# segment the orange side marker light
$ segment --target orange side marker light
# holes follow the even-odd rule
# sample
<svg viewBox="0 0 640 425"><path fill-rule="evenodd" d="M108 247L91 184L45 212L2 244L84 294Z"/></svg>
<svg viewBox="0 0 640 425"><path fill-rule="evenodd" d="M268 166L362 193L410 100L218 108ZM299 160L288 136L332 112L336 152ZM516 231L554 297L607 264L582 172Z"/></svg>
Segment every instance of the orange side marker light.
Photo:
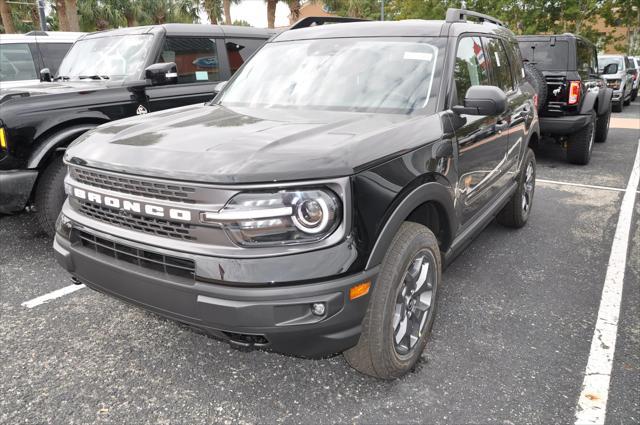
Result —
<svg viewBox="0 0 640 425"><path fill-rule="evenodd" d="M369 292L371 284L370 280L365 282L361 283L354 286L350 288L349 295L349 299L352 300L359 298L369 293Z"/></svg>

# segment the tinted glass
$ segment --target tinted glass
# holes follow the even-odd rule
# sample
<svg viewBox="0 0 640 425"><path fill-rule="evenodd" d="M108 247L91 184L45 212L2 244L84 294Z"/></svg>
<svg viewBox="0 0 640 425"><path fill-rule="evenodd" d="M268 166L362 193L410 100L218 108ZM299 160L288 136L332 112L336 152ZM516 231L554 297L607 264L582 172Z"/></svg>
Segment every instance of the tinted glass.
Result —
<svg viewBox="0 0 640 425"><path fill-rule="evenodd" d="M264 44L265 40L236 38L226 38L225 44L229 60L230 68L232 74L239 69L246 60L260 47Z"/></svg>
<svg viewBox="0 0 640 425"><path fill-rule="evenodd" d="M538 69L545 70L567 70L568 66L569 50L567 41L556 40L555 45L551 45L551 41L520 41L519 45L523 59L531 63L534 63Z"/></svg>
<svg viewBox="0 0 640 425"><path fill-rule="evenodd" d="M599 57L598 59L599 71L603 72L605 67L610 64L614 64L618 65L618 72L622 71L624 68L624 62L622 57Z"/></svg>
<svg viewBox="0 0 640 425"><path fill-rule="evenodd" d="M216 40L207 38L173 37L168 37L165 42L159 61L160 62L172 62L176 63L178 74L178 83L188 83L211 82L220 81L219 62L216 47Z"/></svg>
<svg viewBox="0 0 640 425"><path fill-rule="evenodd" d="M471 86L480 85L489 85L488 66L480 38L478 37L465 37L460 40L458 45L454 73L455 82L457 97L457 104L462 105L467 91Z"/></svg>
<svg viewBox="0 0 640 425"><path fill-rule="evenodd" d="M38 48L42 56L44 62L44 66L48 68L54 76L57 71L65 55L72 45L71 43L39 43Z"/></svg>
<svg viewBox="0 0 640 425"><path fill-rule="evenodd" d="M88 79L107 78L111 80L133 80L141 78L144 65L148 59L151 50L153 38L151 35L128 35L124 36L109 36L88 38L77 41L71 48L60 65L58 76L71 79Z"/></svg>
<svg viewBox="0 0 640 425"><path fill-rule="evenodd" d="M432 97L432 88L441 46L445 40L418 39L413 37L388 39L371 37L367 38L342 38L303 40L267 44L236 74L236 78L224 91L221 101L222 105L270 108L318 109L363 112L371 111L397 113L408 113L416 109L425 108Z"/></svg>
<svg viewBox="0 0 640 425"><path fill-rule="evenodd" d="M523 64L520 51L517 42L512 42L508 44L509 49L507 51L511 65L512 75L516 83L521 83L524 78L524 73Z"/></svg>
<svg viewBox="0 0 640 425"><path fill-rule="evenodd" d="M486 45L491 64L496 85L505 92L508 92L512 90L514 86L511 74L511 70L506 51L500 39L487 37L483 37L483 40Z"/></svg>
<svg viewBox="0 0 640 425"><path fill-rule="evenodd" d="M33 58L28 45L24 43L18 44L0 44L0 82L5 81L30 80L39 78Z"/></svg>
<svg viewBox="0 0 640 425"><path fill-rule="evenodd" d="M593 66L593 62L592 51L591 47L582 41L578 39L576 40L577 52L577 71L587 74L596 72L596 70Z"/></svg>

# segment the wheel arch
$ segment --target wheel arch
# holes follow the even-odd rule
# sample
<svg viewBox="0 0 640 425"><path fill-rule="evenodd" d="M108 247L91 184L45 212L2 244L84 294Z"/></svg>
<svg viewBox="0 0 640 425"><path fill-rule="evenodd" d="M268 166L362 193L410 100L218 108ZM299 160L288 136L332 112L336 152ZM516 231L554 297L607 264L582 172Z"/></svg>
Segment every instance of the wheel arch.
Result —
<svg viewBox="0 0 640 425"><path fill-rule="evenodd" d="M36 147L30 157L27 164L27 168L32 169L39 169L46 165L58 149L65 147L73 140L85 132L94 128L108 121L106 120L91 118L85 118L65 122L57 125L49 129L40 136L36 142Z"/></svg>
<svg viewBox="0 0 640 425"><path fill-rule="evenodd" d="M393 204L392 209L378 234L374 245L367 262L366 270L381 263L394 237L402 224L406 221L414 222L425 225L432 231L438 240L441 251L444 252L450 247L455 229L456 217L454 204L451 189L440 182L431 181L423 184L415 188Z"/></svg>

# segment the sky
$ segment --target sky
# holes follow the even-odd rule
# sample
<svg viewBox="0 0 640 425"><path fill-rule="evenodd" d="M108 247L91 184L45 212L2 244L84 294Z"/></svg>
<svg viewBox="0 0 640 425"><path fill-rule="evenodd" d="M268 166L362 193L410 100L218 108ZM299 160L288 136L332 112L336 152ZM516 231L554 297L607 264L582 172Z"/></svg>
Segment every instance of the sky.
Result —
<svg viewBox="0 0 640 425"><path fill-rule="evenodd" d="M231 20L246 20L251 26L263 28L267 27L267 7L264 0L243 0L238 4L231 4ZM276 8L276 14L275 25L276 27L289 25L288 14L289 16L289 9L287 5L282 2L278 2ZM205 12L201 11L200 16L201 18L201 22L209 22Z"/></svg>

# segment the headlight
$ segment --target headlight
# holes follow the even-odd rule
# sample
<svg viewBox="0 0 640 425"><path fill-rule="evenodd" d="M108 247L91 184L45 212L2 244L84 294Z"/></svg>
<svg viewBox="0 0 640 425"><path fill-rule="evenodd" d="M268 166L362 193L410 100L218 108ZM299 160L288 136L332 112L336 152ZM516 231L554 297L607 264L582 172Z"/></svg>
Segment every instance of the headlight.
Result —
<svg viewBox="0 0 640 425"><path fill-rule="evenodd" d="M331 234L339 226L341 214L341 206L338 196L328 189L309 189L305 190L283 190L272 192L245 192L234 196L222 210L216 213L206 212L201 214L201 220L206 223L218 224L222 226L232 241L241 246L270 246L300 244L320 241Z"/></svg>

